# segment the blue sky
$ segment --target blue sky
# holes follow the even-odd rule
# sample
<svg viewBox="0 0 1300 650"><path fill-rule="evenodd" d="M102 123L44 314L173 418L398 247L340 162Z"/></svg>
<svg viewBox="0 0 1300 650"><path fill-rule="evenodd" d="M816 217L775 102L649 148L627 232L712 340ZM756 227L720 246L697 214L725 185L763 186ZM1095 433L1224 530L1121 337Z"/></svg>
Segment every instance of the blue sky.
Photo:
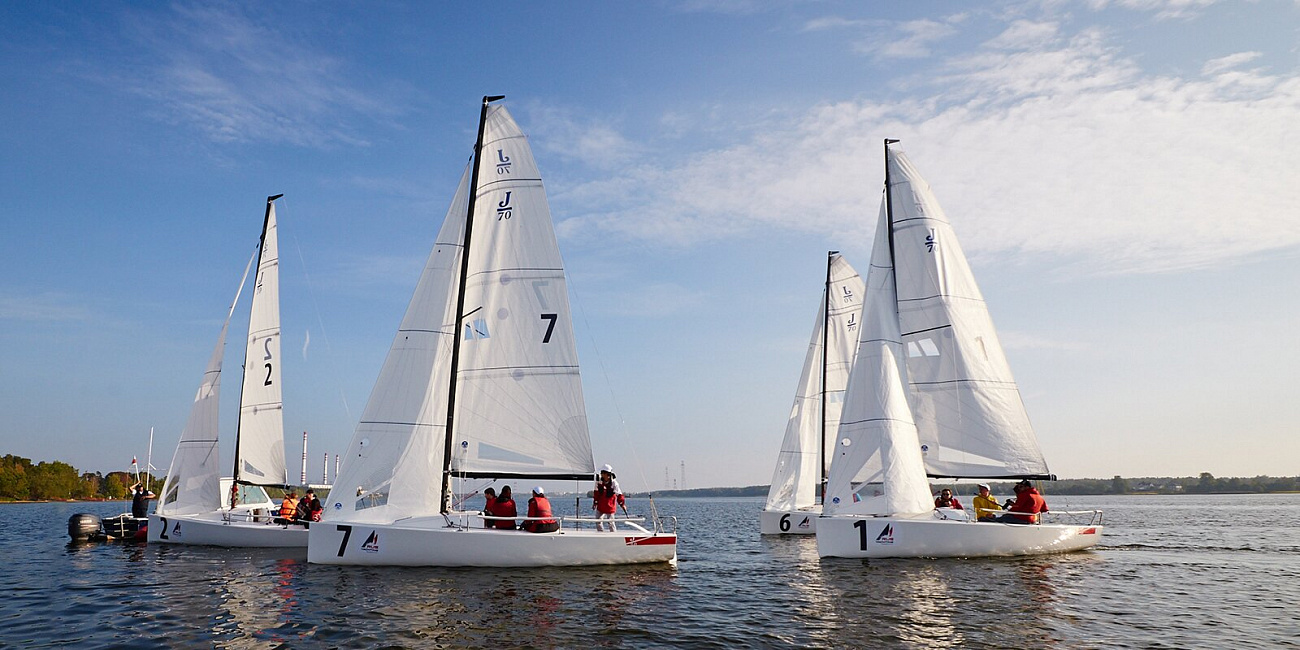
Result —
<svg viewBox="0 0 1300 650"><path fill-rule="evenodd" d="M166 467L239 276L257 242L265 196L280 193L283 349L299 351L284 367L288 456L299 458L298 431L312 432L310 474L348 442L473 144L479 97L499 93L530 137L548 189L568 271L597 463L612 462L627 488L661 488L685 460L688 486L762 484L770 479L815 311L828 248L865 268L882 180L880 139L898 137L954 222L991 309L1051 470L1063 477L1296 474L1300 400L1294 400L1300 280L1300 3L1133 0L872 3L685 0L635 3L7 3L0 14L0 451L108 472L144 455L149 427L156 427L154 464ZM232 438L242 345L228 346L222 432Z"/></svg>

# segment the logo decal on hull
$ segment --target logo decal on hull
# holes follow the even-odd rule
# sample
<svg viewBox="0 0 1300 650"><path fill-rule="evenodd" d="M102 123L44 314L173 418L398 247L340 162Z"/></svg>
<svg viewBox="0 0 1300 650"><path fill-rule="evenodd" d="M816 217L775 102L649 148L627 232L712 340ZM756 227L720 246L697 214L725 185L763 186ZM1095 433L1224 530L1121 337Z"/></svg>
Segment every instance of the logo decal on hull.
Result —
<svg viewBox="0 0 1300 650"><path fill-rule="evenodd" d="M894 541L892 524L887 524L877 537L875 541L879 544L892 544Z"/></svg>
<svg viewBox="0 0 1300 650"><path fill-rule="evenodd" d="M366 552L375 553L379 552L379 539L378 541L377 531L372 531L365 541L361 546L361 549Z"/></svg>
<svg viewBox="0 0 1300 650"><path fill-rule="evenodd" d="M676 536L659 535L650 537L625 537L625 544L629 546L642 545L655 545L676 544Z"/></svg>
<svg viewBox="0 0 1300 650"><path fill-rule="evenodd" d="M178 537L182 535L180 522L177 522L174 526L171 535Z"/></svg>
<svg viewBox="0 0 1300 650"><path fill-rule="evenodd" d="M1081 535L1087 535L1096 534L1096 527L1091 527L1083 529L1078 533Z"/></svg>
<svg viewBox="0 0 1300 650"><path fill-rule="evenodd" d="M798 526L799 528L804 529L808 529L810 526L810 517L805 517Z"/></svg>

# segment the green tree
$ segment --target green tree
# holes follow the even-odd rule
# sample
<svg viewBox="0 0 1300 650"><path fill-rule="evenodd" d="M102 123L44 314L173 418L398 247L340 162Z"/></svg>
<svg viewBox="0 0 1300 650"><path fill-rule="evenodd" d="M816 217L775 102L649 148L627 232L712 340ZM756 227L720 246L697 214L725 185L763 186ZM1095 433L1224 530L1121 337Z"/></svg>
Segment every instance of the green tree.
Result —
<svg viewBox="0 0 1300 650"><path fill-rule="evenodd" d="M1111 479L1109 489L1110 493L1115 494L1126 494L1129 490L1127 481L1120 476L1116 475Z"/></svg>
<svg viewBox="0 0 1300 650"><path fill-rule="evenodd" d="M110 474L104 481L103 493L107 498L114 499L123 499L126 495L126 486L123 485L117 474Z"/></svg>

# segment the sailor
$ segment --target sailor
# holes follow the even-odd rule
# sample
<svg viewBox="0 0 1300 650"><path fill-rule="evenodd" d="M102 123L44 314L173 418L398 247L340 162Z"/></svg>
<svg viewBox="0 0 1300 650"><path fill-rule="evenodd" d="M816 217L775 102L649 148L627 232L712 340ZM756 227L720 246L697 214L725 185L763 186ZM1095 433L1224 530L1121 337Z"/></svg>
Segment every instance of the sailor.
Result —
<svg viewBox="0 0 1300 650"><path fill-rule="evenodd" d="M148 517L148 498L147 493L142 483L138 482L132 486L134 491L132 501L132 517L139 519Z"/></svg>
<svg viewBox="0 0 1300 650"><path fill-rule="evenodd" d="M978 493L973 499L973 504L978 521L995 521L996 519L994 512L1002 509L995 498L991 497L989 484L981 483L978 486Z"/></svg>
<svg viewBox="0 0 1300 650"><path fill-rule="evenodd" d="M553 518L552 508L545 494L543 487L539 486L533 489L532 496L528 502L527 521L522 525L527 532L540 533L556 532L559 528L558 521Z"/></svg>
<svg viewBox="0 0 1300 650"><path fill-rule="evenodd" d="M500 529L513 530L517 527L513 517L517 517L517 507L512 497L511 488L503 485L499 496L493 501L489 510L491 516L505 518L491 520L494 527Z"/></svg>
<svg viewBox="0 0 1300 650"><path fill-rule="evenodd" d="M1007 514L1001 516L998 521L1006 523L1027 524L1034 524L1039 523L1038 513L1048 512L1048 508L1044 498L1039 493L1027 479L1019 482L1013 488L1016 494L1015 500L1007 510L1012 513L1027 513L1023 515Z"/></svg>
<svg viewBox="0 0 1300 650"><path fill-rule="evenodd" d="M289 491L283 499L278 515L286 523L294 518L297 507L297 495L296 491Z"/></svg>
<svg viewBox="0 0 1300 650"><path fill-rule="evenodd" d="M600 471L593 495L593 508L598 512L597 531L608 530L612 532L616 530L614 520L616 511L615 506L621 507L625 515L628 515L624 496L614 474L612 466L605 464Z"/></svg>

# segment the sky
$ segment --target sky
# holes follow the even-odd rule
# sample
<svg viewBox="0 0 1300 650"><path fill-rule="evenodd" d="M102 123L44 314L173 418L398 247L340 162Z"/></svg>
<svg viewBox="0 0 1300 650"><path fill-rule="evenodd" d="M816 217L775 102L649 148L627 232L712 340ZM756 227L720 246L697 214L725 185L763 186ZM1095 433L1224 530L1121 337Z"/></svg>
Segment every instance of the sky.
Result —
<svg viewBox="0 0 1300 650"><path fill-rule="evenodd" d="M1133 0L866 3L845 1L651 0L646 2L492 3L0 3L0 453L68 462L85 471L116 471L145 456L152 427L154 464L165 471L242 270L257 245L266 196L277 193L280 242L287 456L296 477L303 431L310 432L309 479L347 446L472 148L481 96L499 93L530 139L545 181L567 271L596 463L614 465L626 490L766 484L772 474L820 297L827 250L838 250L865 272L883 180L881 139L897 137L953 222L991 311L1050 469L1060 477L1300 474L1300 401L1294 398L1300 350L1300 3ZM221 416L224 458L231 458L248 297L232 322Z"/></svg>

